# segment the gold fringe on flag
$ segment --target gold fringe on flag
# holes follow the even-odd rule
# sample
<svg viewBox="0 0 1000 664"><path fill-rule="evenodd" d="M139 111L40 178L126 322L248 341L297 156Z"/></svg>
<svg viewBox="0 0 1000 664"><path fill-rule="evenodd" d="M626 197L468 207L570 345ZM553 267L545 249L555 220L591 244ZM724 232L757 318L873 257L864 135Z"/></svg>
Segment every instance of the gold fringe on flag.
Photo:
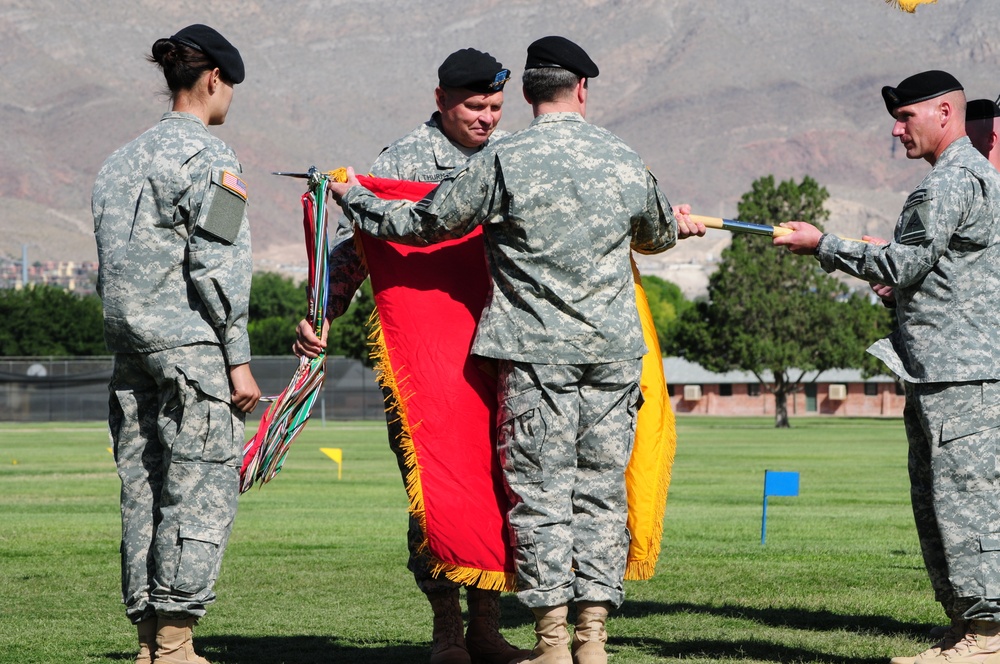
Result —
<svg viewBox="0 0 1000 664"><path fill-rule="evenodd" d="M886 4L894 6L902 10L910 13L914 13L918 5L925 4L935 4L938 0L885 0Z"/></svg>

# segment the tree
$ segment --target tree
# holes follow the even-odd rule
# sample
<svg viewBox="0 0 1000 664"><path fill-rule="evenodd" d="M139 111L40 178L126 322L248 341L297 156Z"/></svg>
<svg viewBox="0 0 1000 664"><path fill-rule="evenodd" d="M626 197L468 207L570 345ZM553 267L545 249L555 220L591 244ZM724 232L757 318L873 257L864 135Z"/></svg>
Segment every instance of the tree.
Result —
<svg viewBox="0 0 1000 664"><path fill-rule="evenodd" d="M81 296L54 285L35 285L19 290L0 290L0 356L90 356L107 354L103 333L103 318L101 300L95 295Z"/></svg>
<svg viewBox="0 0 1000 664"><path fill-rule="evenodd" d="M306 287L304 282L296 286L292 279L275 273L262 272L253 274L249 305L249 316L247 328L252 354L257 355L291 355L291 347L295 339L295 329L299 321L306 315L307 307Z"/></svg>
<svg viewBox="0 0 1000 664"><path fill-rule="evenodd" d="M694 303L685 298L681 290L676 284L655 276L642 276L643 289L646 295L661 348L668 347L671 339L675 336L678 323L681 317L686 310L694 306Z"/></svg>
<svg viewBox="0 0 1000 664"><path fill-rule="evenodd" d="M888 332L890 317L881 306L871 304L865 295L850 292L844 284L824 272L815 260L772 248L770 238L735 233L730 246L722 252L719 269L710 277L708 299L686 312L678 326L678 334L669 350L716 372L740 370L754 373L764 388L775 395L775 427L788 427L787 396L800 389L805 373L840 368L860 368L863 364L865 347ZM740 220L773 225L786 220L806 220L820 227L829 214L822 206L829 193L808 175L798 184L790 179L775 187L773 175L755 180L750 191L744 194L737 209ZM769 370L773 381L768 385L762 377Z"/></svg>

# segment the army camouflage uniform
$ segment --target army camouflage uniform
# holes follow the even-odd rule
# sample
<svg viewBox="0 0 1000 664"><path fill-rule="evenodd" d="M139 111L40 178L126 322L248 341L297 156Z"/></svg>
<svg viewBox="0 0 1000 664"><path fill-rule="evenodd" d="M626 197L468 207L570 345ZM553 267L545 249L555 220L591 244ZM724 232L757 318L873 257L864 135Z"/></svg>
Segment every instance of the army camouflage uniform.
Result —
<svg viewBox="0 0 1000 664"><path fill-rule="evenodd" d="M528 128L490 146L446 178L433 197L416 204L379 200L361 187L350 188L341 205L364 231L386 240L422 245L460 237L482 223L493 287L477 329L472 353L501 360L498 388L498 448L513 505L510 517L520 600L530 607L555 606L571 600L620 603L628 542L624 471L631 449L637 409L641 401L639 382L644 345L630 269L630 247L647 254L665 250L676 244L677 228L669 203L636 153L609 132L589 124L578 113L551 113L538 116Z"/></svg>
<svg viewBox="0 0 1000 664"><path fill-rule="evenodd" d="M202 616L215 597L213 589L236 512L245 415L231 404L229 368L251 360L246 328L252 266L245 188L235 154L194 115L168 111L157 125L111 155L100 171L93 192L93 211L100 266L98 289L103 301L106 345L115 355L110 391L109 425L122 489L122 591L128 617L135 622L158 615L178 619Z"/></svg>
<svg viewBox="0 0 1000 664"><path fill-rule="evenodd" d="M377 177L424 182L439 182L454 169L464 164L470 155L478 151L464 147L449 140L442 132L439 113L435 112L428 121L384 149L370 169L371 174ZM368 270L359 257L353 237L353 225L342 217L330 253L328 319L337 318L346 311L354 294L368 276ZM439 592L456 588L460 585L443 576L435 577L432 573L433 565L421 548L424 537L419 521L411 515L409 519L407 541L409 553L408 568L413 574L418 587L425 593ZM404 484L409 471L401 448L402 428L391 390L382 388L387 407L387 424L390 448L396 456ZM483 148L505 135L502 131L496 130Z"/></svg>
<svg viewBox="0 0 1000 664"><path fill-rule="evenodd" d="M866 280L893 286L899 330L868 349L906 382L904 421L908 439L912 505L924 559L938 601L952 620L1000 620L1000 385L1000 355L995 351L1000 332L1000 310L994 301L1000 288L1000 175L964 136L945 149L917 189L909 196L897 222L893 243L881 246L843 240L824 234L816 253L826 271L838 269Z"/></svg>

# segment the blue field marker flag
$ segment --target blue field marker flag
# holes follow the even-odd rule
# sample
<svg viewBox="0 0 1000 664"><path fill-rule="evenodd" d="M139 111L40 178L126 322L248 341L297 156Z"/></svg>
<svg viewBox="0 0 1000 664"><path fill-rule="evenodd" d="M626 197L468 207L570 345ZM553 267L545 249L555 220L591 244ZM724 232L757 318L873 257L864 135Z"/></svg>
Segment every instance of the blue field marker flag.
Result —
<svg viewBox="0 0 1000 664"><path fill-rule="evenodd" d="M799 472L782 472L765 470L761 534L761 545L765 545L766 535L767 504L769 496L799 496Z"/></svg>

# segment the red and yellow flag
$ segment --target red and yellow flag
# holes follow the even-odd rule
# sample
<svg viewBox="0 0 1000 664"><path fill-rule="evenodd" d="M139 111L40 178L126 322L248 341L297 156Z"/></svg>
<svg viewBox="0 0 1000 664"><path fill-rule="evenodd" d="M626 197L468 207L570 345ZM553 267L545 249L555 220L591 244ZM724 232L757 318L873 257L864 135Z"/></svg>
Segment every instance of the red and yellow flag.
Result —
<svg viewBox="0 0 1000 664"><path fill-rule="evenodd" d="M487 300L490 284L481 228L463 238L419 248L381 241L360 233L357 237L369 268L376 305L371 338L380 383L392 392L395 403L391 405L401 419L410 511L423 527L426 550L436 564L436 572L460 583L488 589L514 590L514 570L506 520L509 504L495 447L496 377L493 362L470 354L477 323ZM660 550L664 510L677 438L655 331L637 271L633 265L641 319L649 352L643 360L642 386L645 402L639 412L636 439L627 475L631 540L626 578L643 580L652 576ZM419 200L435 185L359 176L361 184L383 198Z"/></svg>

